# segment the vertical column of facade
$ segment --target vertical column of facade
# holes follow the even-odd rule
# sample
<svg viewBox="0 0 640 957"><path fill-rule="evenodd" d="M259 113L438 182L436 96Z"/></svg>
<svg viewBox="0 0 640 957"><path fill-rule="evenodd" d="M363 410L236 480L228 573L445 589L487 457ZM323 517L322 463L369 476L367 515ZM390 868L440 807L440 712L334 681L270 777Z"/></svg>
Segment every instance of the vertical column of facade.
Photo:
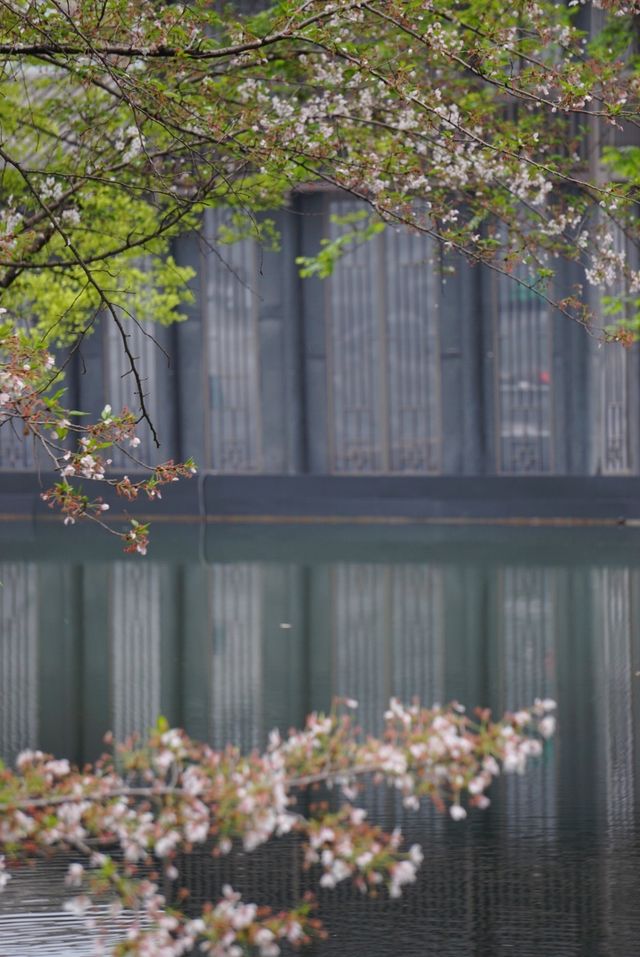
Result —
<svg viewBox="0 0 640 957"><path fill-rule="evenodd" d="M279 234L279 248L259 247L257 260L259 397L261 413L262 471L266 473L288 473L304 471L304 455L302 443L302 425L304 414L301 374L301 352L302 320L300 313L299 279L295 262L298 252L299 218L291 206L270 215Z"/></svg>
<svg viewBox="0 0 640 957"><path fill-rule="evenodd" d="M473 268L459 256L447 255L434 244L432 255L434 276L438 281L437 303L439 322L442 438L441 449L442 473L446 475L479 474L494 470L486 466L486 431L490 424L484 415L483 396L485 364L482 357L485 344L482 318L483 300L482 269Z"/></svg>
<svg viewBox="0 0 640 957"><path fill-rule="evenodd" d="M36 746L38 727L38 654L37 568L33 563L1 563L0 568L0 655L0 754L5 761L12 761L20 751Z"/></svg>

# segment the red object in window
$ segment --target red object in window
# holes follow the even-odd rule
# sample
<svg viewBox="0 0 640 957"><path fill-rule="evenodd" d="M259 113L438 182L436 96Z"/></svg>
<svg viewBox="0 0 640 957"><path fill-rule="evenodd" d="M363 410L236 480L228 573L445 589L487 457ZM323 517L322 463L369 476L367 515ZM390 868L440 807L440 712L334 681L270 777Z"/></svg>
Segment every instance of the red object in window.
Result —
<svg viewBox="0 0 640 957"><path fill-rule="evenodd" d="M549 384L551 378L549 372L545 371L539 371L539 382L543 384Z"/></svg>

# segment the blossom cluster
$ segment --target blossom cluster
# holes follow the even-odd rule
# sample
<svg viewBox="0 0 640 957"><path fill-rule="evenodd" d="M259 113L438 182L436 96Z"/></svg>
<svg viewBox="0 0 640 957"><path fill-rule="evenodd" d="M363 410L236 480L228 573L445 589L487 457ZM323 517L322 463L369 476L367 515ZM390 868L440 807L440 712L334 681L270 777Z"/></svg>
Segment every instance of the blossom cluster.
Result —
<svg viewBox="0 0 640 957"><path fill-rule="evenodd" d="M5 325L0 341L0 427L19 427L26 440L31 439L45 454L53 470L61 479L40 495L50 507L59 509L67 525L82 519L93 520L120 537L127 552L147 553L149 525L132 520L127 531L117 532L105 524L104 518L109 506L100 495L91 499L73 480L82 479L99 482L114 489L117 494L128 501L134 500L142 493L152 500L161 498L160 487L196 473L192 459L180 464L170 461L150 467L135 457L134 450L141 444L136 432L138 421L133 413L125 408L117 416L107 404L98 421L90 424L75 420L75 414L67 410L61 402L62 390L54 393L53 388L59 377L52 354L41 344ZM135 467L147 474L133 482L129 477L110 476L107 471L112 462L106 453L114 447L127 453Z"/></svg>
<svg viewBox="0 0 640 957"><path fill-rule="evenodd" d="M330 889L347 879L364 894L398 896L415 880L424 855L418 844L405 849L400 831L384 832L356 802L365 781L400 790L407 808L417 808L425 798L448 812L454 821L464 819L468 807L485 808L489 802L485 792L500 771L523 773L530 758L541 754L544 739L553 735L555 702L545 699L496 721L482 708L471 717L460 706L425 708L391 699L382 738L363 737L351 714L355 701L337 702L330 714L311 713L302 729L283 735L272 731L266 752L244 755L231 746L220 751L196 742L161 719L145 741L133 740L117 746L96 764L79 769L39 751L22 751L13 770L0 770L0 849L0 891L10 877L12 862L43 850L73 853L65 884L75 893L65 905L94 925L99 916L94 901L112 898L111 917L127 916L126 935L113 954L181 956L196 948L219 957L239 957L249 951L264 957L276 957L283 939L298 947L322 933L307 896L290 910L278 914L243 900L229 887L223 888L221 900L207 905L197 919L186 915L174 901L167 902L154 879L139 876L142 863L162 870L165 880L179 891L180 861L199 846L216 856L229 854L236 844L248 852L286 833L295 833L303 866L317 874L320 887ZM336 791L336 801L311 803L304 814L300 796L321 784Z"/></svg>

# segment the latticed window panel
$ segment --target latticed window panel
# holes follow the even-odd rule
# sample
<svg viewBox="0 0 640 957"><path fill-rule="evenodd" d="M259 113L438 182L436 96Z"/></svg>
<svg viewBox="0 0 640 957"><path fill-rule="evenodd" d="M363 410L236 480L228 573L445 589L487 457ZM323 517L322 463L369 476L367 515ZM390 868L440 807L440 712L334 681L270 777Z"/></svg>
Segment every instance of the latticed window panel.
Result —
<svg viewBox="0 0 640 957"><path fill-rule="evenodd" d="M247 750L262 746L264 734L262 696L263 654L262 599L262 568L256 563L239 563L235 564L214 564L209 571L209 616L212 639L212 717L212 741L219 748L231 743Z"/></svg>
<svg viewBox="0 0 640 957"><path fill-rule="evenodd" d="M206 213L201 268L205 360L207 372L207 390L209 465L214 470L227 473L260 471L261 465L261 429L258 340L257 247L255 242L249 239L221 246L217 233L228 215L224 210L210 210Z"/></svg>
<svg viewBox="0 0 640 957"><path fill-rule="evenodd" d="M552 319L548 305L534 290L526 287L533 279L523 267L516 274L523 284L505 276L496 277L495 287L496 293L494 319L495 356L496 468L501 473L546 473L554 470L553 432Z"/></svg>
<svg viewBox="0 0 640 957"><path fill-rule="evenodd" d="M127 342L141 379L145 404L151 420L157 428L161 425L159 418L160 387L158 382L157 363L166 360L155 340L158 329L152 322L141 323L123 315L120 320L128 337ZM125 407L138 415L140 411L139 391L123 346L122 336L115 322L108 315L105 320L106 356L105 382L106 390L105 400L117 414ZM157 451L151 432L143 421L136 431L141 443L136 449L128 449L138 460L148 463L157 462ZM136 465L125 451L114 448L108 452L115 468L135 469Z"/></svg>
<svg viewBox="0 0 640 957"><path fill-rule="evenodd" d="M17 470L35 468L35 459L33 443L29 438L24 436L19 422L5 421L0 428L0 469Z"/></svg>
<svg viewBox="0 0 640 957"><path fill-rule="evenodd" d="M381 236L350 248L337 264L329 283L327 329L330 471L341 473L438 473L441 467L441 402L437 283L433 265L432 242L419 234L388 228ZM330 203L330 210L339 216L361 211L362 204L347 199ZM334 240L346 227L332 222L328 233Z"/></svg>
<svg viewBox="0 0 640 957"><path fill-rule="evenodd" d="M12 761L21 750L35 746L37 738L38 688L37 674L38 652L37 570L35 565L30 563L1 563L0 568L0 691L0 753L5 760Z"/></svg>
<svg viewBox="0 0 640 957"><path fill-rule="evenodd" d="M601 413L599 434L600 456L599 471L605 474L622 474L632 472L632 456L631 423L636 420L630 409L634 408L632 401L632 390L637 388L637 374L638 356L637 347L628 349L617 343L610 343L602 346L598 351L598 371ZM616 253L630 253L622 229L614 230L614 249ZM608 291L610 296L624 298L628 291L626 281L620 278L614 288ZM627 310L623 306L623 313L616 315L617 320L623 318Z"/></svg>
<svg viewBox="0 0 640 957"><path fill-rule="evenodd" d="M143 732L154 725L162 711L161 692L162 659L161 638L161 596L160 567L153 563L115 562L110 571L110 599L111 713L112 726L117 740L122 740L133 732Z"/></svg>

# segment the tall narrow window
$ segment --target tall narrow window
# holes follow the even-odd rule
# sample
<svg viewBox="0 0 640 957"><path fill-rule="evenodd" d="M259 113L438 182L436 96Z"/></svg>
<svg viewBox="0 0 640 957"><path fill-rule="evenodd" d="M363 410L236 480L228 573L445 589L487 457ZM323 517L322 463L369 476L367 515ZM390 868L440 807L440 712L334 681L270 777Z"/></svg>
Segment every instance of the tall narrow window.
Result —
<svg viewBox="0 0 640 957"><path fill-rule="evenodd" d="M15 424L11 421L6 421L0 428L0 469L9 470L34 469L34 441L26 437L22 434L21 424L18 420Z"/></svg>
<svg viewBox="0 0 640 957"><path fill-rule="evenodd" d="M158 410L160 396L156 364L162 354L155 340L157 329L151 322L139 323L123 315L122 322L128 338L128 346L135 359L137 369L141 378L145 402L151 420L157 428L161 425ZM140 407L137 384L132 374L129 361L124 350L120 331L111 319L106 320L106 397L114 410L118 412L125 406L137 414ZM137 459L147 462L157 461L157 451L150 430L142 422L137 431L141 444L134 454ZM135 468L130 458L123 452L115 448L109 451L114 467Z"/></svg>
<svg viewBox="0 0 640 957"><path fill-rule="evenodd" d="M260 426L260 397L258 367L257 293L256 288L258 270L256 243L249 239L221 247L218 234L226 213L222 210L209 210L205 217L205 224L201 273L205 350L208 390L207 403L209 414L208 430L210 467L219 472L253 472L261 469Z"/></svg>
<svg viewBox="0 0 640 957"><path fill-rule="evenodd" d="M438 473L441 466L441 405L437 286L432 262L433 252L431 241L417 233L387 228L381 236L350 248L337 265L329 282L327 332L330 471L342 473ZM362 204L347 199L332 202L329 209L339 217L362 210ZM331 221L330 237L336 239L346 227Z"/></svg>
<svg viewBox="0 0 640 957"><path fill-rule="evenodd" d="M628 349L617 343L603 345L598 354L599 362L598 366L601 409L600 450L600 470L605 474L623 474L632 471L632 448L630 424L634 418L630 413L630 398L632 390L637 384L635 372L638 360L637 346ZM614 232L614 248L616 253L629 252L623 231L617 228ZM608 294L624 298L627 289L625 280L620 280ZM624 306L622 312L616 319L624 318L625 310Z"/></svg>
<svg viewBox="0 0 640 957"><path fill-rule="evenodd" d="M497 471L505 473L543 473L553 471L553 397L551 316L546 302L526 285L531 279L523 268L514 279L503 276L496 277L495 340Z"/></svg>

